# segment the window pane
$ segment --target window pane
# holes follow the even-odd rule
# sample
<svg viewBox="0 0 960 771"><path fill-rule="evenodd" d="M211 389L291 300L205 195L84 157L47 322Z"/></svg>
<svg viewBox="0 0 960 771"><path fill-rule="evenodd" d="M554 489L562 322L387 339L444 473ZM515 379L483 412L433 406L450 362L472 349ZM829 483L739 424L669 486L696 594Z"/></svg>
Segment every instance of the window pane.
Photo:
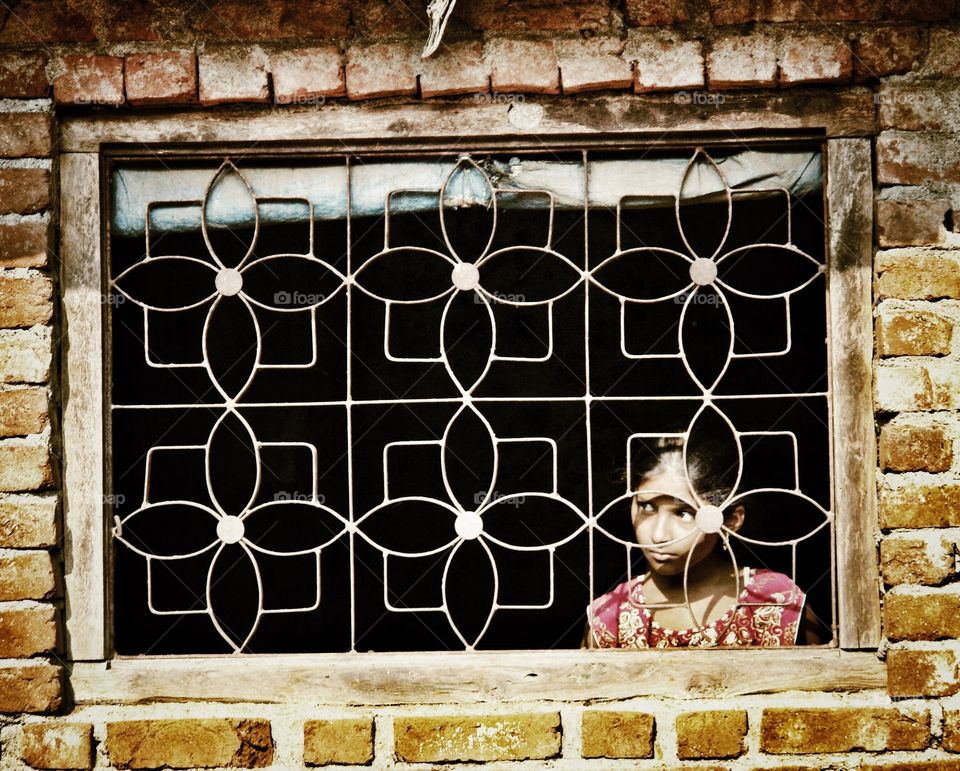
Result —
<svg viewBox="0 0 960 771"><path fill-rule="evenodd" d="M766 569L807 594L807 608L831 627L831 531L823 207L818 147L739 151L714 150L319 157L281 163L265 159L117 163L111 172L110 287L112 490L115 504L115 645L120 654L547 648L580 646L591 601L662 571L654 548L640 540L634 491L649 488L667 446L679 448L696 524L692 537L735 583L726 620L783 613L788 603L748 592ZM671 620L686 612L705 643L716 612L701 613L689 589L700 575L692 562L680 569L682 595L648 616ZM717 533L707 526L712 505L721 512ZM706 457L724 473L706 475Z"/></svg>

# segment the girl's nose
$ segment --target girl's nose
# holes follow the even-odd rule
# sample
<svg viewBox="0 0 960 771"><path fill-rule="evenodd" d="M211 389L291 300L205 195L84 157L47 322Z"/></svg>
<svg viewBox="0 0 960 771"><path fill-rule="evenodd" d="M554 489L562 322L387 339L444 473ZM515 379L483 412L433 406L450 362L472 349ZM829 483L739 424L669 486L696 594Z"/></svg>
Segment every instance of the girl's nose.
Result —
<svg viewBox="0 0 960 771"><path fill-rule="evenodd" d="M654 515L652 534L653 541L656 543L663 543L673 539L670 530L671 515L666 511L661 508Z"/></svg>

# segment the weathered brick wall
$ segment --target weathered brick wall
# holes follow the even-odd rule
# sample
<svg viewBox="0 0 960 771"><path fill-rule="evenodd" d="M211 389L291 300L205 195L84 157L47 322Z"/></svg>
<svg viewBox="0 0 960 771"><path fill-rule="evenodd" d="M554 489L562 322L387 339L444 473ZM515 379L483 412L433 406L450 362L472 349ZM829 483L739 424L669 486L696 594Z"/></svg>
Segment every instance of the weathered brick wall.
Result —
<svg viewBox="0 0 960 771"><path fill-rule="evenodd" d="M960 533L960 364L960 222L960 7L947 0L460 0L438 56L421 62L426 3L379 0L211 0L207 3L25 0L0 6L0 768L299 767L303 765L530 761L522 765L597 768L626 763L652 768L960 768L960 583L956 582ZM56 269L57 115L90 110L122 115L153 109L217 111L243 102L277 110L339 99L428 99L475 93L565 94L597 90L674 92L697 109L735 88L763 94L794 86L844 90L863 86L876 92L876 401L879 459L879 564L882 575L889 692L771 694L737 699L637 699L603 705L558 701L456 708L425 705L368 709L340 705L212 704L72 707L59 652L62 557L57 508L58 321Z"/></svg>

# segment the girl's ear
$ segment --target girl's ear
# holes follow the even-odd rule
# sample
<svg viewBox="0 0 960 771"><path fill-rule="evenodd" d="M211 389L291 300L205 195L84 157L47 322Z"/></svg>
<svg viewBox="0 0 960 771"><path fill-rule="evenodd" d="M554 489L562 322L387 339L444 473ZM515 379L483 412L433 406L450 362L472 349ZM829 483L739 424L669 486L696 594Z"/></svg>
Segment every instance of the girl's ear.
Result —
<svg viewBox="0 0 960 771"><path fill-rule="evenodd" d="M730 510L726 517L725 526L732 531L735 532L739 531L743 524L745 519L745 509L743 505L738 505L731 510Z"/></svg>

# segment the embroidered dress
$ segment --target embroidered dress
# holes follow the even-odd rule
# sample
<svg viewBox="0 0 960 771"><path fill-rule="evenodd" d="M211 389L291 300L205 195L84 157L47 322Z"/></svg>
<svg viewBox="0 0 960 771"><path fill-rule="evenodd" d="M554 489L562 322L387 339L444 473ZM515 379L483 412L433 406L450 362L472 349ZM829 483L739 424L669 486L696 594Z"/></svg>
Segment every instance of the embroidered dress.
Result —
<svg viewBox="0 0 960 771"><path fill-rule="evenodd" d="M795 644L805 598L804 594L788 576L768 570L745 568L741 592L735 604L722 616L704 627L679 630L664 628L654 620L646 607L642 589L646 574L635 577L593 601L588 616L595 645L605 648L644 648L745 646L776 647Z"/></svg>

